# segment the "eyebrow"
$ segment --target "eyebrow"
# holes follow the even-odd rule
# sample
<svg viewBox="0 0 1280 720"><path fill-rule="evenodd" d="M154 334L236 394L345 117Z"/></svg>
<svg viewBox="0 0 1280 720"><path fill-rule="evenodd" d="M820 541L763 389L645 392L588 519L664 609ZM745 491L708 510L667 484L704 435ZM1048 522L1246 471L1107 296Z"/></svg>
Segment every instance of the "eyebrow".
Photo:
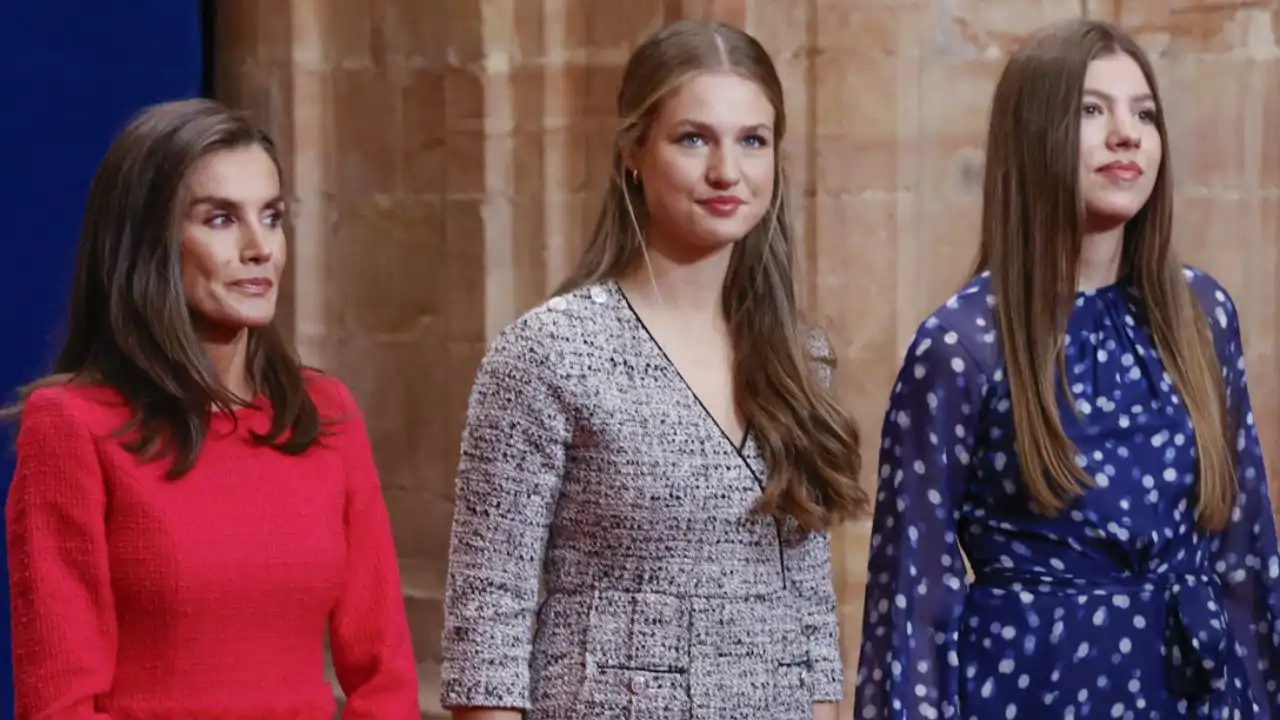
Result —
<svg viewBox="0 0 1280 720"><path fill-rule="evenodd" d="M693 127L703 131L713 131L716 129L707 123L687 118L683 118L674 123L677 125L685 125ZM748 133L756 133L767 132L772 133L773 127L766 123L759 123L740 129Z"/></svg>
<svg viewBox="0 0 1280 720"><path fill-rule="evenodd" d="M1108 102L1114 102L1116 97L1106 92L1094 89L1087 88L1083 91L1085 95L1089 95L1094 96ZM1153 94L1149 92L1145 92L1132 97L1131 100L1135 102L1154 102L1155 99Z"/></svg>
<svg viewBox="0 0 1280 720"><path fill-rule="evenodd" d="M224 208L234 208L243 206L241 202L225 197L213 195L203 195L194 197L189 203L190 207L197 207L203 205ZM278 195L264 203L264 207L277 206L284 206L284 196Z"/></svg>

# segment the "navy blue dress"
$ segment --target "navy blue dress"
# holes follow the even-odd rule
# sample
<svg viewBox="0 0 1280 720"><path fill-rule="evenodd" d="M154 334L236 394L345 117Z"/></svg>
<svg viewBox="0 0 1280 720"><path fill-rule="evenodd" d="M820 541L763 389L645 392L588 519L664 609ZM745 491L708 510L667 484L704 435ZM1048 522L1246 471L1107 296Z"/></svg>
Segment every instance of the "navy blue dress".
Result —
<svg viewBox="0 0 1280 720"><path fill-rule="evenodd" d="M1190 268L1185 274L1209 315L1228 390L1229 416L1237 421L1239 503L1225 532L1208 536L1197 529L1194 516L1196 464L1191 422L1156 352L1139 298L1124 283L1078 294L1067 331L1066 372L1081 420L1065 406L1059 414L1081 465L1096 483L1054 519L1031 512L1015 458L1009 390L995 333L989 277L979 276L922 323L906 355L884 422L854 719L1085 719L1280 718L1280 565L1261 452L1250 406L1236 308L1224 289L1208 275ZM976 580L967 583L962 550Z"/></svg>

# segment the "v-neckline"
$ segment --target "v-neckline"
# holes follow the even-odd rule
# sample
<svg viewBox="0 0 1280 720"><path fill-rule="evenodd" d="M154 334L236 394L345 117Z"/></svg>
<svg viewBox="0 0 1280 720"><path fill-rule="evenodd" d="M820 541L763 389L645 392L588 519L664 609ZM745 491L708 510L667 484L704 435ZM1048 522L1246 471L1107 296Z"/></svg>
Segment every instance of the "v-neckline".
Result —
<svg viewBox="0 0 1280 720"><path fill-rule="evenodd" d="M689 383L687 379L662 345L656 338L616 280L609 280L611 288L623 302L630 315L644 332L650 344L662 358L667 366L680 382L701 410L707 421L716 428L719 434L739 456L745 459L745 452L751 436L751 426L745 421L741 439L735 442L728 432Z"/></svg>

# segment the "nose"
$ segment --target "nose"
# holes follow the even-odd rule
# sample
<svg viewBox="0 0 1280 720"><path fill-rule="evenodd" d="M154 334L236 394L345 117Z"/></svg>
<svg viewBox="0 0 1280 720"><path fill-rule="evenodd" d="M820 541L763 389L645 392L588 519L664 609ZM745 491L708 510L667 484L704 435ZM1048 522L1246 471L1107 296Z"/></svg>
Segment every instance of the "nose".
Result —
<svg viewBox="0 0 1280 720"><path fill-rule="evenodd" d="M1108 138L1108 144L1111 149L1137 149L1141 147L1141 137L1137 127L1136 119L1127 114L1121 113L1113 113L1111 126Z"/></svg>
<svg viewBox="0 0 1280 720"><path fill-rule="evenodd" d="M269 263L272 259L273 255L272 243L270 241L272 233L279 232L274 228L268 227L260 222L242 224L241 241L241 261L247 264L258 265Z"/></svg>
<svg viewBox="0 0 1280 720"><path fill-rule="evenodd" d="M735 145L717 144L710 155L707 171L707 180L708 184L718 189L724 189L736 185L740 180L740 161Z"/></svg>

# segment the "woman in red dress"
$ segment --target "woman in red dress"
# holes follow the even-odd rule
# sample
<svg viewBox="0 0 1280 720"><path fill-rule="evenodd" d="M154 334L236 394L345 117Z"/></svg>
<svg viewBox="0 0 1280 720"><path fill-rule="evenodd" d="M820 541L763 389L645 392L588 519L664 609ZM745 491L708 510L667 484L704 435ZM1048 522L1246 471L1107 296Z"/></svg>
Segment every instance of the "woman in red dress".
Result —
<svg viewBox="0 0 1280 720"><path fill-rule="evenodd" d="M270 139L240 116L209 100L189 100L157 105L142 112L111 145L90 186L71 299L68 335L51 374L23 390L15 476L6 508L17 720L184 718L331 720L336 702L322 670L326 631L345 700L343 719L402 720L419 717L417 679L388 519L361 413L341 381L304 368L272 325L286 254L280 168Z"/></svg>

